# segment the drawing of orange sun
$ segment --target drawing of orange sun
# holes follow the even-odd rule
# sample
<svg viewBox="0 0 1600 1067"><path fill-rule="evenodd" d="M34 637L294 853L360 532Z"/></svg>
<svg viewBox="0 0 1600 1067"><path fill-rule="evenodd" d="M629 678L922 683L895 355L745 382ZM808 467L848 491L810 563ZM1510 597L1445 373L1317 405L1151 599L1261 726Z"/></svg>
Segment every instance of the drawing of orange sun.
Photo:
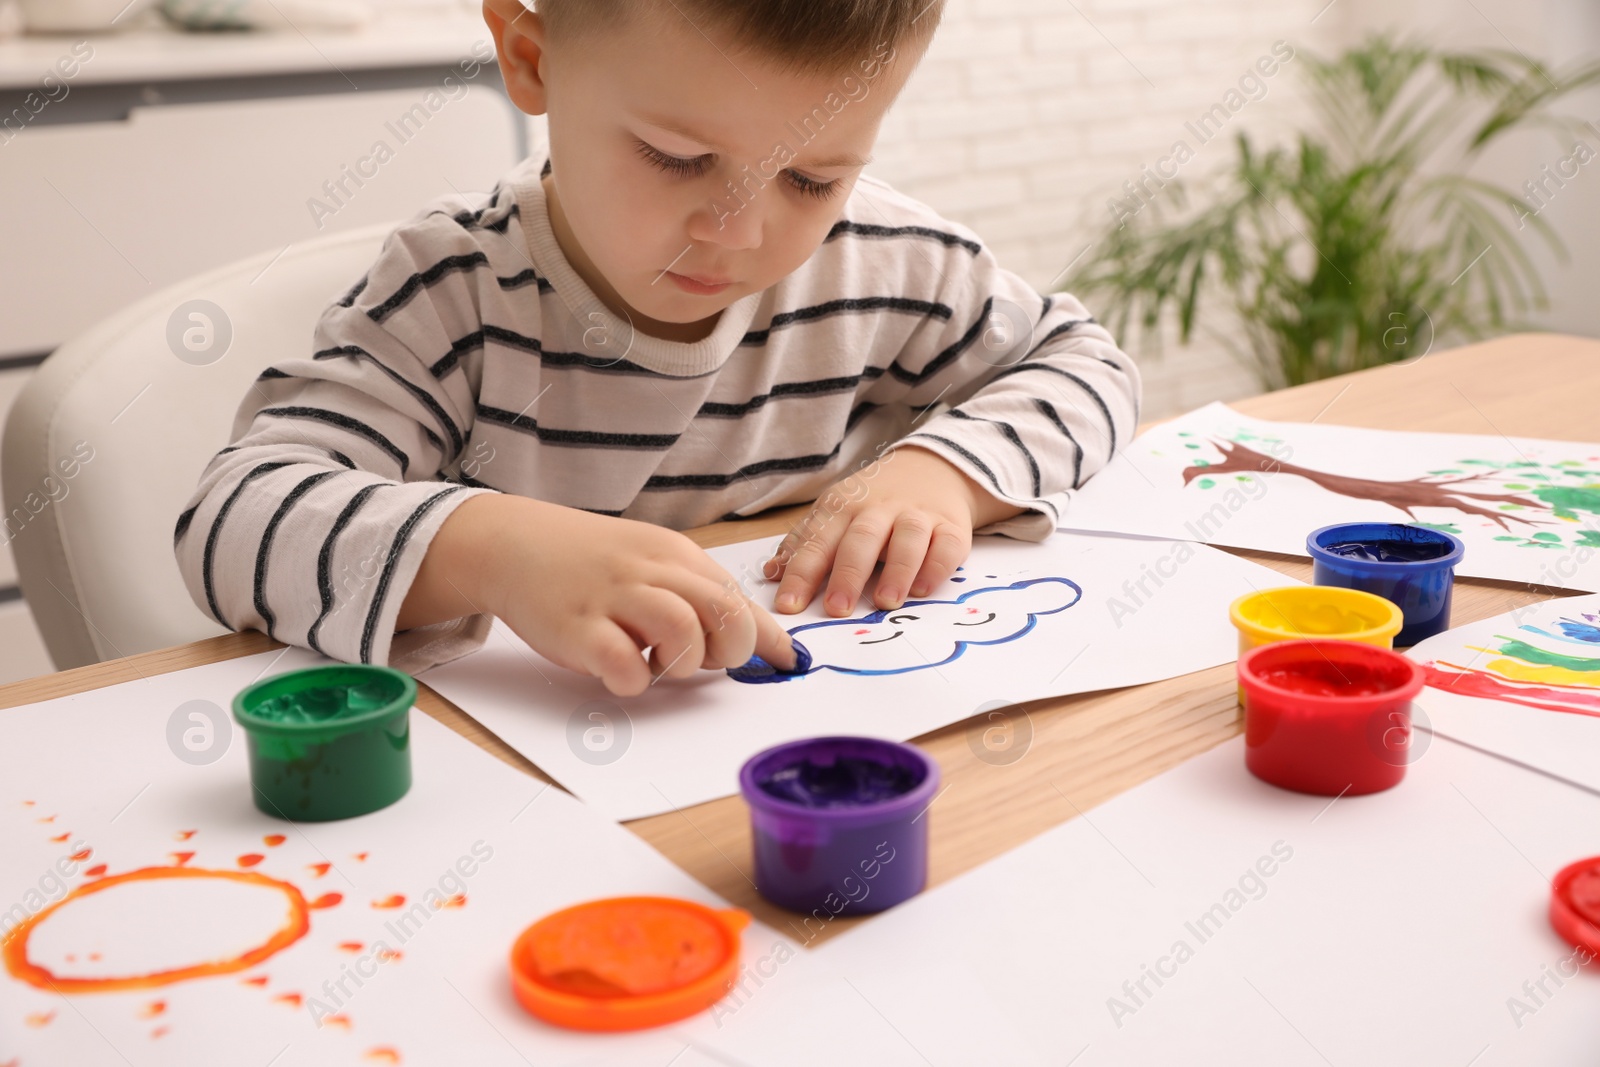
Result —
<svg viewBox="0 0 1600 1067"><path fill-rule="evenodd" d="M104 992L155 988L192 979L228 974L254 967L300 939L309 929L310 905L298 888L288 883L254 872L169 866L144 868L85 883L17 926L3 948L6 968L15 977L41 989L65 993ZM165 932L159 941L147 936L152 927ZM87 956L79 955L91 944L95 950Z"/></svg>

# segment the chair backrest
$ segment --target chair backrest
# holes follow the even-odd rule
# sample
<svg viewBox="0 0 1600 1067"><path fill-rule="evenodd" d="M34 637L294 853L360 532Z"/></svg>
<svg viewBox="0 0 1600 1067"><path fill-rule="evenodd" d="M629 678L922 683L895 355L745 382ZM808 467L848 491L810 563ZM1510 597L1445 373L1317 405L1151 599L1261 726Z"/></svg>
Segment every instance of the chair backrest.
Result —
<svg viewBox="0 0 1600 1067"><path fill-rule="evenodd" d="M234 413L261 369L283 359L309 356L317 317L373 264L394 222L333 235L216 269L141 300L64 344L45 361L18 397L6 421L0 477L5 509L3 535L15 552L22 591L58 670L178 644L226 632L194 605L180 577L173 550L173 526L208 461L229 440Z"/></svg>

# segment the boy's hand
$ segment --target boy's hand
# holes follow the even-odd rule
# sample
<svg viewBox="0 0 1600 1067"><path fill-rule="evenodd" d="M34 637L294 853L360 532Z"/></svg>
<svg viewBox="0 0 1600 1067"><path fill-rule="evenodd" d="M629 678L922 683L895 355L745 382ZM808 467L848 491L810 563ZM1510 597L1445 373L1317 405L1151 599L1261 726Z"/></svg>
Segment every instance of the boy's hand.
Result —
<svg viewBox="0 0 1600 1067"><path fill-rule="evenodd" d="M513 495L486 494L464 502L440 529L423 567L430 582L446 575L452 591L507 623L528 645L562 667L598 677L616 696L638 696L660 676L685 678L701 670L740 667L756 654L782 671L797 663L790 636L772 615L745 597L733 577L684 534L647 523L605 516ZM460 604L443 610L461 614ZM648 664L641 652L651 648Z"/></svg>
<svg viewBox="0 0 1600 1067"><path fill-rule="evenodd" d="M909 596L923 597L942 584L969 555L973 530L1025 510L997 499L975 481L933 452L908 444L890 450L867 468L843 480L821 496L805 519L785 538L764 566L764 577L781 581L774 601L777 612L800 612L817 592L831 566L832 572L824 600L824 611L837 618L851 614L879 559L885 563L873 596L876 608L897 608Z"/></svg>

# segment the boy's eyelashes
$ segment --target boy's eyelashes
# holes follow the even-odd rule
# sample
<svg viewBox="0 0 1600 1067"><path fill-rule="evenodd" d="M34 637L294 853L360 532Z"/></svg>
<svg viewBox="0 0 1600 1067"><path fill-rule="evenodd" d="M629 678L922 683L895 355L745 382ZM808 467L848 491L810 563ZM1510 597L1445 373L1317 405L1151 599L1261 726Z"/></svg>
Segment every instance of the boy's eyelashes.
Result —
<svg viewBox="0 0 1600 1067"><path fill-rule="evenodd" d="M636 140L636 152L655 168L680 177L701 177L709 170L711 157L707 155L686 158L665 153L641 140ZM820 182L792 170L784 170L782 174L787 182L801 194L819 200L825 200L835 195L843 183L839 180Z"/></svg>

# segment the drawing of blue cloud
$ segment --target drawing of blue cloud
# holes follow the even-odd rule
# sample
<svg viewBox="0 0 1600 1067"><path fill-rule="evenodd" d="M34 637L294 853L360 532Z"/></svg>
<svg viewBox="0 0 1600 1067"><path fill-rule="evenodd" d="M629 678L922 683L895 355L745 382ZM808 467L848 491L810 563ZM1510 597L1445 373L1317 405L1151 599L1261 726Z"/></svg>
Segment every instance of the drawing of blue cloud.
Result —
<svg viewBox="0 0 1600 1067"><path fill-rule="evenodd" d="M801 655L795 672L780 672L758 657L727 673L736 680L752 684L796 679L825 669L852 675L886 675L933 668L953 661L971 646L999 645L1016 640L1033 629L1039 616L1060 612L1080 602L1082 588L1066 578L1046 577L1019 581L1009 585L968 590L954 600L913 600L893 609L878 609L861 618L833 619L804 624L789 630Z"/></svg>

